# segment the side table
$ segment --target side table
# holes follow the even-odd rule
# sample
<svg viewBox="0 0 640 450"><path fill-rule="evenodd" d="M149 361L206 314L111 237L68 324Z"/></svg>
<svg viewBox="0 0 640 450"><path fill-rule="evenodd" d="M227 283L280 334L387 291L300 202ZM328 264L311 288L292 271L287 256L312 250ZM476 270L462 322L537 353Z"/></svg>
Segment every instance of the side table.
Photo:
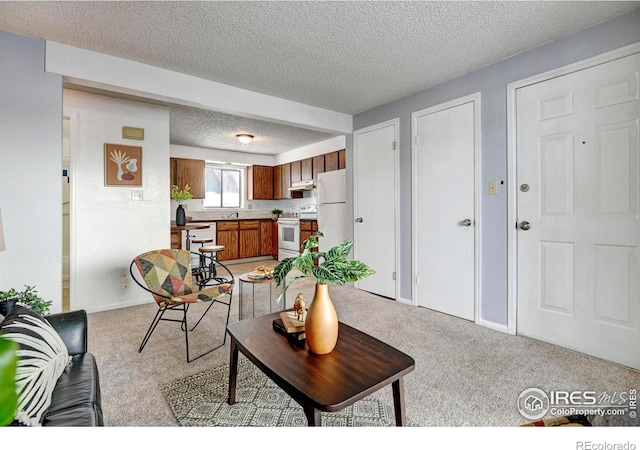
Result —
<svg viewBox="0 0 640 450"><path fill-rule="evenodd" d="M251 284L252 317L255 317L255 286L262 284L269 284L269 313L272 313L273 288L275 281L273 278L257 279L250 278L248 272L242 274L238 277L239 283L239 320L243 320L243 302L244 284ZM283 309L286 307L284 299L283 301Z"/></svg>

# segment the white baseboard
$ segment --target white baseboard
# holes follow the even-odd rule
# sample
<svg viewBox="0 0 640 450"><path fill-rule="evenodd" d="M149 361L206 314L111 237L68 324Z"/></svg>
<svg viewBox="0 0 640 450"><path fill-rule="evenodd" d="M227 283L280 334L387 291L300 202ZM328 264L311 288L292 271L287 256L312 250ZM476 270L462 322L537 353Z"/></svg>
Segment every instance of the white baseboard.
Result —
<svg viewBox="0 0 640 450"><path fill-rule="evenodd" d="M511 334L507 325L497 323L480 318L477 322L477 324L489 328L502 332L509 334Z"/></svg>

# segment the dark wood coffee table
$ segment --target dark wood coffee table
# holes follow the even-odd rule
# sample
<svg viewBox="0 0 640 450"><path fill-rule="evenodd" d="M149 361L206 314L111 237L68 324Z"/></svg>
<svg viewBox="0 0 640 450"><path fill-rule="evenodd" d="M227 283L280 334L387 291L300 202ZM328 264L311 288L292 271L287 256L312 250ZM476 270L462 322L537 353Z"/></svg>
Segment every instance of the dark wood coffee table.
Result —
<svg viewBox="0 0 640 450"><path fill-rule="evenodd" d="M339 334L337 346L330 354L317 355L310 352L304 341L296 342L272 330L272 321L279 317L279 312L256 318L229 324L226 330L231 338L228 403L233 405L236 400L236 385L239 351L244 355L298 403L303 407L309 426L321 426L321 413L340 410L392 383L396 426L406 426L403 376L415 369L415 361L409 356L375 338L345 324L339 322Z"/></svg>

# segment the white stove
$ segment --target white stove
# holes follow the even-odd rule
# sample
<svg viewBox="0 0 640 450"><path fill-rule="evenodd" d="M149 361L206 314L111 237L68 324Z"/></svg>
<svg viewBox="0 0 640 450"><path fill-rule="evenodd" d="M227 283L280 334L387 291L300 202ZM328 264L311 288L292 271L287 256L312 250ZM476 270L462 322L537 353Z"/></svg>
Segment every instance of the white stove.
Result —
<svg viewBox="0 0 640 450"><path fill-rule="evenodd" d="M300 218L295 218L292 217L288 218L278 218L278 260L281 261L286 258L299 256L300 252Z"/></svg>

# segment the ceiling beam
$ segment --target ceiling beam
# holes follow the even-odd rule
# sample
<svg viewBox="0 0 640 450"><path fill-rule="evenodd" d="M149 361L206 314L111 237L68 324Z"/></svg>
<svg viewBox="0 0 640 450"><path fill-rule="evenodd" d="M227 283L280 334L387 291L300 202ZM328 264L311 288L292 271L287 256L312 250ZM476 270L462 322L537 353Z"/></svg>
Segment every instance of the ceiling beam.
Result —
<svg viewBox="0 0 640 450"><path fill-rule="evenodd" d="M353 117L350 115L311 106L248 90L231 86L125 59L66 45L46 40L45 70L62 76L71 83L160 101L216 111L227 114L288 125L325 132L350 134L353 130Z"/></svg>

